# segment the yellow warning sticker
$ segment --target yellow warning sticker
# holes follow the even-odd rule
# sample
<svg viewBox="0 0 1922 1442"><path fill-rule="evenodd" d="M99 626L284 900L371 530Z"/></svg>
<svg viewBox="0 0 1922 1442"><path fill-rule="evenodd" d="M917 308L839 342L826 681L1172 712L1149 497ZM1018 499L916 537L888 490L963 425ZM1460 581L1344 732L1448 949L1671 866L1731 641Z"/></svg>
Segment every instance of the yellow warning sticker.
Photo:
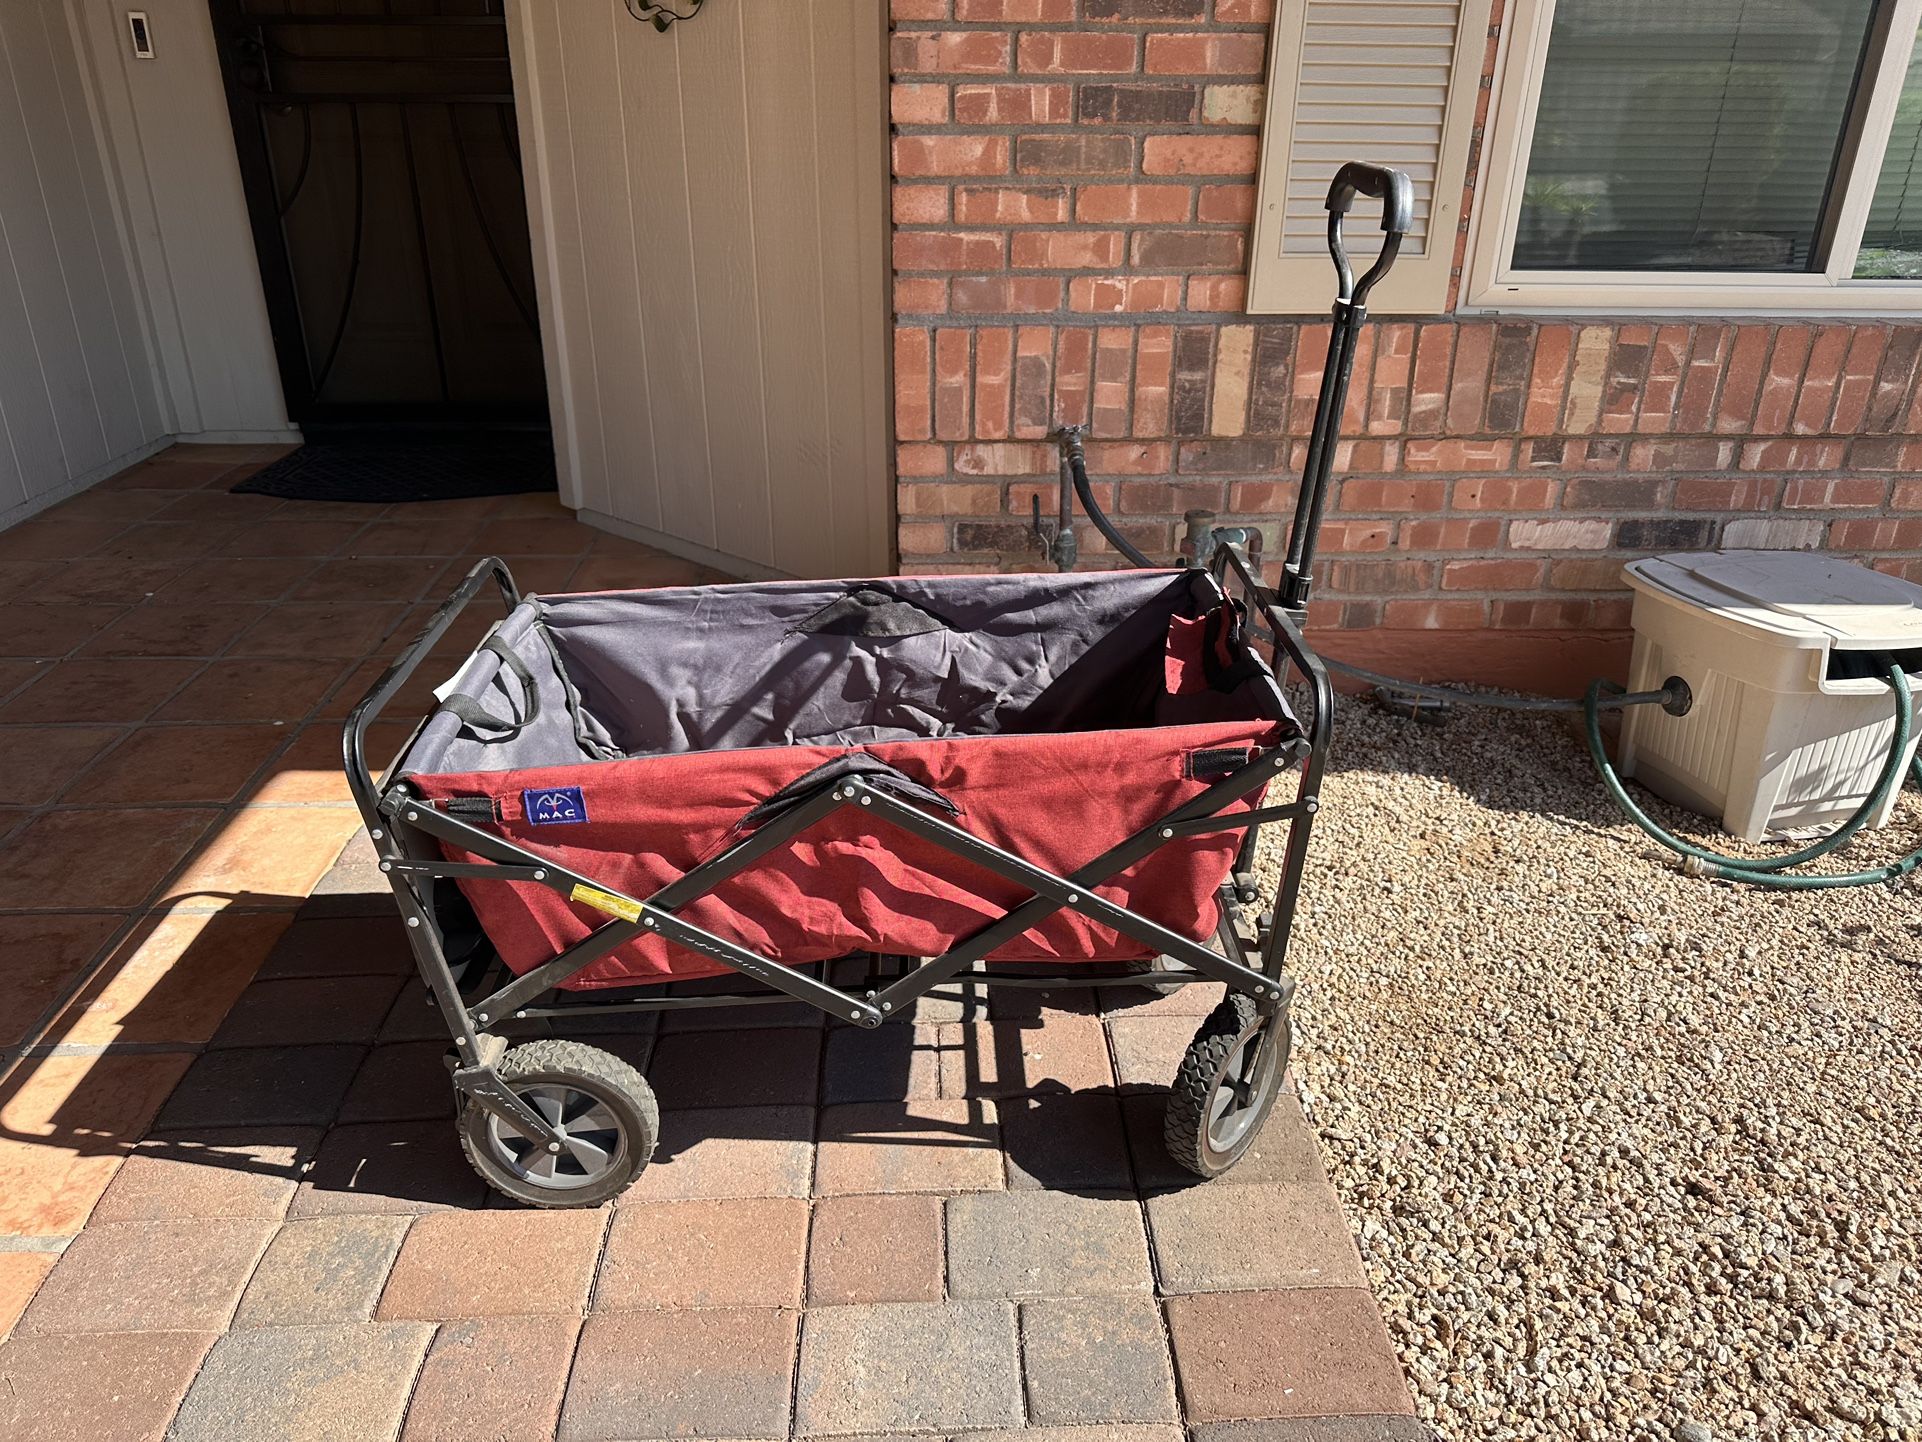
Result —
<svg viewBox="0 0 1922 1442"><path fill-rule="evenodd" d="M582 883L576 883L569 894L571 900L630 922L639 920L644 909L642 904L610 892Z"/></svg>

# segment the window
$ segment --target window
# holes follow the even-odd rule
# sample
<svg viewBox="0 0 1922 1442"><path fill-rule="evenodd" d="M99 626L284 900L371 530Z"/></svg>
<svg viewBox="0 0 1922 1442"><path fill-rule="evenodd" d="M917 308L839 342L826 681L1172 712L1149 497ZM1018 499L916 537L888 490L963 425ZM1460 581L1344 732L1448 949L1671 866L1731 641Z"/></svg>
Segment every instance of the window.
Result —
<svg viewBox="0 0 1922 1442"><path fill-rule="evenodd" d="M1913 63L1921 0L1542 0L1513 8L1482 160L1476 232L1463 294L1464 308L1881 311L1922 309L1922 213L1922 76Z"/></svg>
<svg viewBox="0 0 1922 1442"><path fill-rule="evenodd" d="M1343 162L1356 159L1399 168L1409 173L1415 189L1414 226L1388 279L1371 295L1370 310L1382 313L1436 313L1445 310L1458 235L1465 173L1488 38L1489 0L1285 0L1278 6L1272 43L1248 307L1254 313L1323 312L1332 294L1333 273L1327 253L1325 196ZM1371 262L1379 247L1378 216L1365 200L1352 212L1344 238L1360 269Z"/></svg>

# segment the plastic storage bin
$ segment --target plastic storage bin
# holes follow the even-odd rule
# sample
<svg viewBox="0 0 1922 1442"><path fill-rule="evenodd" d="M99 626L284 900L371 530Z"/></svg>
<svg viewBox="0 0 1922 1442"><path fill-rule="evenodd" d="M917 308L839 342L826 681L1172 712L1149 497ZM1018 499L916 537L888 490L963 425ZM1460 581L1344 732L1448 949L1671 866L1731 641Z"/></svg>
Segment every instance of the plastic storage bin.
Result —
<svg viewBox="0 0 1922 1442"><path fill-rule="evenodd" d="M1894 703L1876 656L1896 656L1909 674L1912 695L1922 678L1922 586L1832 558L1801 552L1732 550L1651 557L1629 563L1624 574L1634 593L1630 690L1657 689L1677 675L1692 689L1693 707L1679 718L1653 706L1633 708L1624 715L1620 769L1659 795L1721 820L1728 831L1750 842L1774 833L1839 824L1859 806L1875 784L1893 739ZM1885 825L1894 804L1893 795L1868 824Z"/></svg>

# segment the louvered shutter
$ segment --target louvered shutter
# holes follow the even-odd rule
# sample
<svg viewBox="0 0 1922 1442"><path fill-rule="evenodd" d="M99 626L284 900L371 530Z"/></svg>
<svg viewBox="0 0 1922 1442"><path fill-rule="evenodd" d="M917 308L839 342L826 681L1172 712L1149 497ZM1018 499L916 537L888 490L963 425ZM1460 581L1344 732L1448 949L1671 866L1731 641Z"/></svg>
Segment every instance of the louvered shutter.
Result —
<svg viewBox="0 0 1922 1442"><path fill-rule="evenodd" d="M1324 197L1333 174L1345 160L1361 160L1406 170L1415 184L1415 223L1391 275L1370 301L1375 312L1435 313L1446 305L1465 170L1488 31L1489 0L1283 0L1275 20L1262 151L1261 180L1249 291L1251 313L1315 312L1326 308L1334 275L1326 253ZM1373 203L1363 200L1345 230L1351 252L1362 262L1373 258L1380 241Z"/></svg>

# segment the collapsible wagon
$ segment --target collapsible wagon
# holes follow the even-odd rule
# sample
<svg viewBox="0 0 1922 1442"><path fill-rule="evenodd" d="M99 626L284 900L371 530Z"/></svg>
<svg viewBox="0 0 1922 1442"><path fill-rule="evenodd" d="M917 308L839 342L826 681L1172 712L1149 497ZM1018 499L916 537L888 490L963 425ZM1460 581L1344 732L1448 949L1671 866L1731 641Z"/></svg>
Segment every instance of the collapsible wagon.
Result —
<svg viewBox="0 0 1922 1442"><path fill-rule="evenodd" d="M1233 538L1185 569L732 585L524 597L499 559L480 562L352 713L345 730L346 769L430 992L449 1026L463 1146L481 1175L508 1196L541 1206L595 1205L629 1185L654 1152L659 1114L646 1080L611 1052L565 1038L508 1043L517 1022L578 1020L585 1011L657 1011L799 1000L840 1023L876 1028L937 986L1227 986L1173 1077L1165 1133L1176 1161L1207 1177L1245 1153L1277 1095L1289 1052L1292 984L1282 969L1328 745L1331 687L1299 629L1356 327L1408 221L1407 181L1396 173L1349 165L1329 192L1330 239L1342 285L1309 459L1280 590L1266 588ZM368 728L490 580L508 608L377 783L364 758ZM1356 285L1340 245L1341 218L1359 191L1385 200L1383 259ZM1251 865L1261 828L1288 825L1278 887L1265 912ZM1146 566L1093 505L1076 452L1072 475L1096 525ZM1269 804L1269 784L1295 771L1294 797ZM1304 723L1286 699L1291 678L1308 698Z"/></svg>

